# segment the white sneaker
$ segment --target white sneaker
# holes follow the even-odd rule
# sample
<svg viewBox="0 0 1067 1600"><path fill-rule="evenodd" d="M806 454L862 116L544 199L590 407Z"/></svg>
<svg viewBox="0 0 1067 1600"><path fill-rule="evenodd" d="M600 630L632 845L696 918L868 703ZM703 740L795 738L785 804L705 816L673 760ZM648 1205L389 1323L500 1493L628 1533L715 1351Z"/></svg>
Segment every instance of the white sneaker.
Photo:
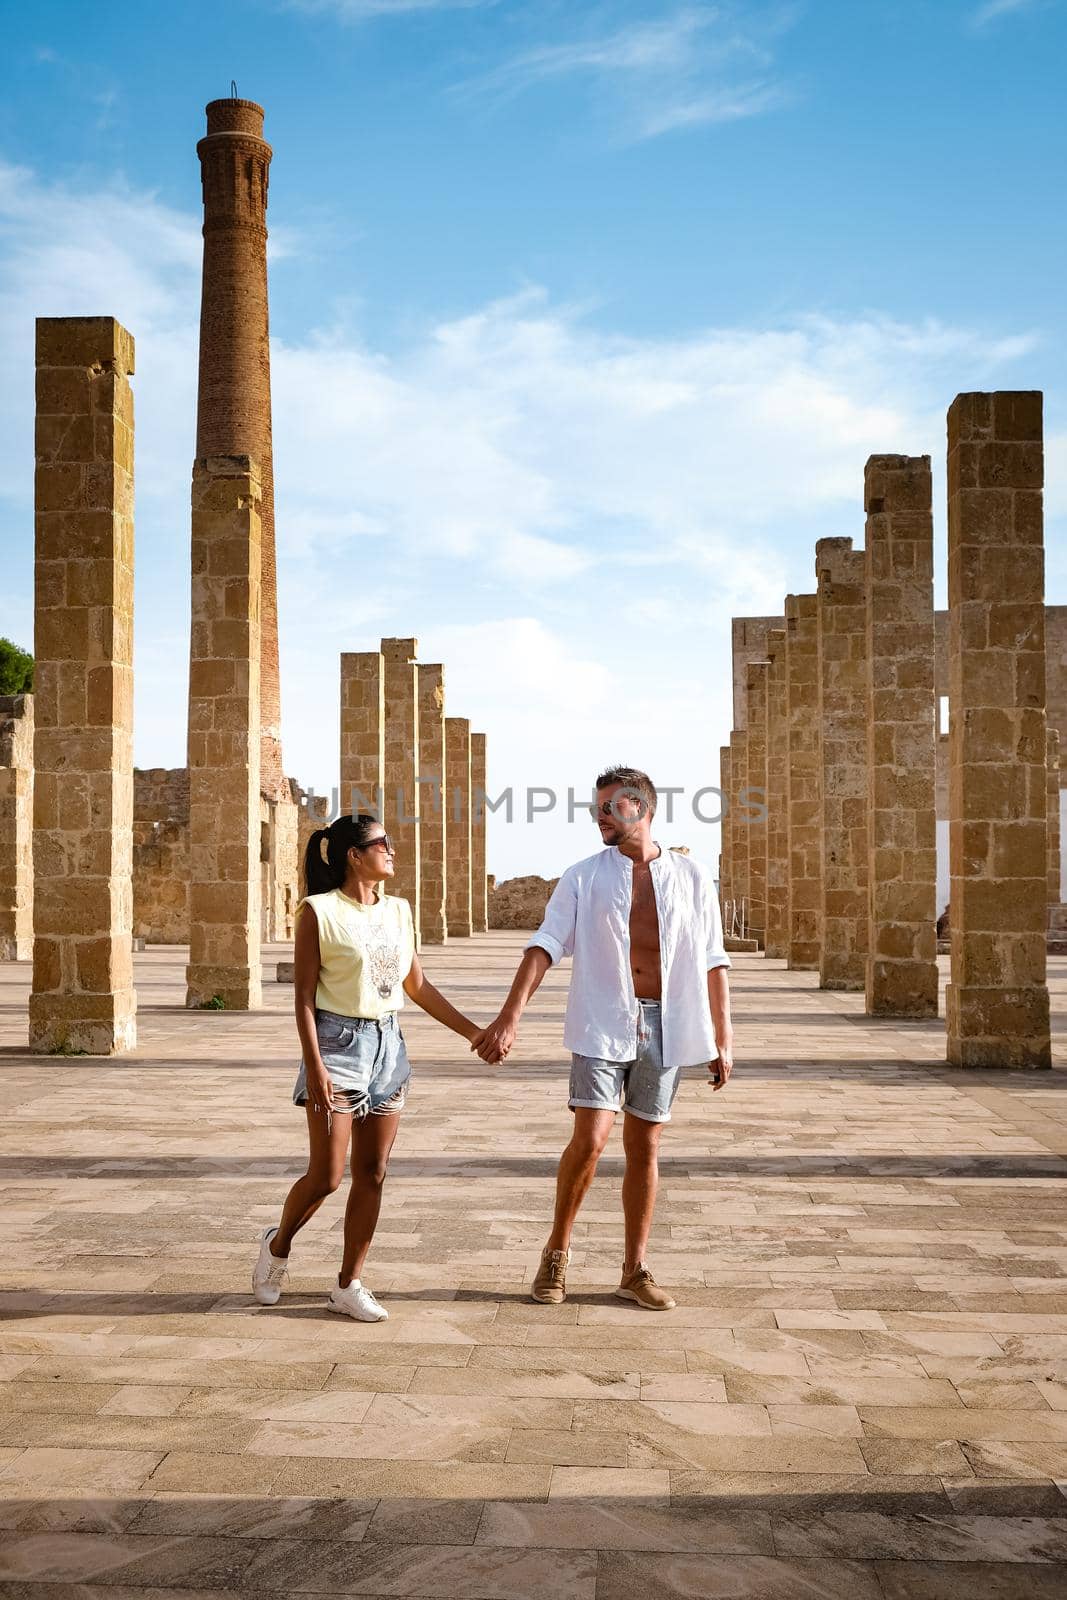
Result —
<svg viewBox="0 0 1067 1600"><path fill-rule="evenodd" d="M280 1298L282 1286L288 1279L288 1259L274 1256L269 1247L271 1239L278 1233L278 1227L268 1227L262 1235L259 1256L252 1273L252 1291L257 1302L264 1305L275 1305Z"/></svg>
<svg viewBox="0 0 1067 1600"><path fill-rule="evenodd" d="M327 1302L328 1309L337 1313L347 1315L361 1321L374 1322L388 1319L388 1312L375 1298L371 1292L357 1278L344 1288L334 1284Z"/></svg>

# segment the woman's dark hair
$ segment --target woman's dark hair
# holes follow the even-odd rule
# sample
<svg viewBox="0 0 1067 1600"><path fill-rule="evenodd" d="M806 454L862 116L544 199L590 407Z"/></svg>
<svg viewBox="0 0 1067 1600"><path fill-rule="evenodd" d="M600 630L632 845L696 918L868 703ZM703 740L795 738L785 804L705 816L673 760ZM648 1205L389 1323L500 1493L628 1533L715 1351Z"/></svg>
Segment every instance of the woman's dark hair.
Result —
<svg viewBox="0 0 1067 1600"><path fill-rule="evenodd" d="M304 861L305 893L309 895L323 893L342 887L346 876L348 851L353 848L363 849L373 836L370 829L381 827L379 819L369 814L361 813L355 816L344 812L329 827L316 830L309 838ZM322 848L323 839L326 843L325 853Z"/></svg>

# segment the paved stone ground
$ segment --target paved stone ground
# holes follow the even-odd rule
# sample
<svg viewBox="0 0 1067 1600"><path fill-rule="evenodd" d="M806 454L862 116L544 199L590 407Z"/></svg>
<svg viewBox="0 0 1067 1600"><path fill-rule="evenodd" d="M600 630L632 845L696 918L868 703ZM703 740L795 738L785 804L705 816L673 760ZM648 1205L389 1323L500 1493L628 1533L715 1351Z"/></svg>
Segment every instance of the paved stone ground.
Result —
<svg viewBox="0 0 1067 1600"><path fill-rule="evenodd" d="M303 1118L288 1102L296 1054L290 990L268 982L268 1010L253 1017L180 1011L183 951L164 947L137 957L141 1048L123 1061L29 1059L22 1052L27 967L0 966L0 1176L8 1231L1 1280L0 1594L46 1600L127 1600L232 1593L594 1600L644 1594L746 1600L934 1600L1064 1596L1067 1586L1067 1075L950 1075L939 1027L867 1022L856 996L818 994L813 978L749 956L734 963L739 1069L725 1095L688 1081L667 1137L652 1266L680 1297L677 1311L658 1317L612 1300L620 1254L618 1132L579 1225L567 1304L535 1307L525 1293L547 1224L555 1159L568 1133L560 1036L564 983L551 973L506 1070L474 1069L463 1045L407 1013L418 1086L401 1131L369 1279L392 1313L382 1326L341 1323L322 1308L339 1250L340 1196L298 1240L291 1291L277 1309L255 1308L246 1290L257 1237L302 1161ZM500 932L428 953L429 970L461 1005L486 1018L505 988L522 936ZM1067 961L1054 961L1054 1004L1064 1025Z"/></svg>

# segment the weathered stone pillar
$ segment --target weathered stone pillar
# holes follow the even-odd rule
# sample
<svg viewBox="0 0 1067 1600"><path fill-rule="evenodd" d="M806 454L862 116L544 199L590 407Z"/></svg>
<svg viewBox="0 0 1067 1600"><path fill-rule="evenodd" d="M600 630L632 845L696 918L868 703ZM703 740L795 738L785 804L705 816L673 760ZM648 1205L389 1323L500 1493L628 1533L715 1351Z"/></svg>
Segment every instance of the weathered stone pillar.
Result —
<svg viewBox="0 0 1067 1600"><path fill-rule="evenodd" d="M868 688L867 702L869 947L865 974L866 1012L871 1015L923 1018L938 1015L938 971L936 961L936 725L931 458L882 455L869 458L865 473Z"/></svg>
<svg viewBox="0 0 1067 1600"><path fill-rule="evenodd" d="M192 487L192 610L189 706L190 841L190 945L185 1005L196 1008L219 998L226 1009L253 1010L262 1003L261 960L260 637L260 529L261 491L258 466L247 457L214 457L194 463Z"/></svg>
<svg viewBox="0 0 1067 1600"><path fill-rule="evenodd" d="M1058 730L1047 729L1047 778L1046 801L1048 901L1050 907L1061 904L1061 848L1059 764L1060 758L1060 736Z"/></svg>
<svg viewBox="0 0 1067 1600"><path fill-rule="evenodd" d="M741 798L747 788L747 757L746 734L743 730L733 729L730 736L730 766L731 788L727 820L730 831L733 893L737 915L740 916L743 902L745 919L744 936L748 937L750 912L749 893L749 861L747 823L747 811Z"/></svg>
<svg viewBox="0 0 1067 1600"><path fill-rule="evenodd" d="M419 689L419 774L421 781L420 808L421 851L420 856L420 932L424 943L443 944L447 936L446 907L446 842L447 814L443 794L446 776L445 688L443 665L420 664L417 669Z"/></svg>
<svg viewBox="0 0 1067 1600"><path fill-rule="evenodd" d="M413 638L383 638L385 723L384 768L384 823L397 848L392 892L410 903L416 934L420 926L420 861L421 843L419 777L419 703L416 655L418 642Z"/></svg>
<svg viewBox="0 0 1067 1600"><path fill-rule="evenodd" d="M132 806L133 404L128 378L134 369L134 339L114 318L39 319L37 325L35 723L34 746L34 966L29 1012L29 1046L36 1051L111 1054L136 1045L135 997L132 979Z"/></svg>
<svg viewBox="0 0 1067 1600"><path fill-rule="evenodd" d="M340 809L354 814L369 813L382 817L384 810L385 758L385 681L384 660L381 651L342 653L340 657Z"/></svg>
<svg viewBox="0 0 1067 1600"><path fill-rule="evenodd" d="M728 745L720 748L720 786L721 798L719 894L724 918L726 904L732 897L731 825L729 811L731 790L730 767L730 750Z"/></svg>
<svg viewBox="0 0 1067 1600"><path fill-rule="evenodd" d="M822 894L820 988L863 991L868 947L867 862L867 723L865 552L853 550L849 537L817 540L816 557L819 670L819 713L821 756Z"/></svg>
<svg viewBox="0 0 1067 1600"><path fill-rule="evenodd" d="M1047 883L1042 398L1039 392L963 393L948 412L948 521L950 665L950 749L951 978L946 1001L948 1062L961 1067L1049 1067L1051 1063L1046 957Z"/></svg>
<svg viewBox="0 0 1067 1600"><path fill-rule="evenodd" d="M33 743L34 733L33 694L27 693L0 697L0 961L31 960L33 937L33 871L32 867Z"/></svg>
<svg viewBox="0 0 1067 1600"><path fill-rule="evenodd" d="M789 748L788 767L789 886L788 967L793 970L818 970L820 957L822 892L821 869L821 776L818 677L817 600L815 594L786 596L786 662Z"/></svg>
<svg viewBox="0 0 1067 1600"><path fill-rule="evenodd" d="M472 740L469 720L457 717L445 717L446 784L445 789L446 823L446 922L450 936L469 937L473 931L472 858Z"/></svg>
<svg viewBox="0 0 1067 1600"><path fill-rule="evenodd" d="M750 912L750 936L756 939L761 947L765 945L767 864L766 792L767 764L767 662L748 662L746 670L746 698L747 716L746 745L748 801L744 808L748 845Z"/></svg>
<svg viewBox="0 0 1067 1600"><path fill-rule="evenodd" d="M783 628L768 631L767 714L767 868L765 953L769 958L786 959L788 952L788 719L785 632Z"/></svg>
<svg viewBox="0 0 1067 1600"><path fill-rule="evenodd" d="M483 733L471 732L471 871L472 927L475 933L488 931L487 838L487 812L485 802L487 778L487 736Z"/></svg>

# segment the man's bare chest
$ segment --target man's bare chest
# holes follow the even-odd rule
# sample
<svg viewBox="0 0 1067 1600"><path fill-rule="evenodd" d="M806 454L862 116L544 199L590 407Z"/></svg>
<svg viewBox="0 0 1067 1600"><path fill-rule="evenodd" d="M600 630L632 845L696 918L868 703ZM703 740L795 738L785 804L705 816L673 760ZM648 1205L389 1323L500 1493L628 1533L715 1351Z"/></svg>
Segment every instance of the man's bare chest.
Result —
<svg viewBox="0 0 1067 1600"><path fill-rule="evenodd" d="M655 896L650 873L646 870L634 869L629 926L631 945L636 948L658 950L660 942L659 922Z"/></svg>

